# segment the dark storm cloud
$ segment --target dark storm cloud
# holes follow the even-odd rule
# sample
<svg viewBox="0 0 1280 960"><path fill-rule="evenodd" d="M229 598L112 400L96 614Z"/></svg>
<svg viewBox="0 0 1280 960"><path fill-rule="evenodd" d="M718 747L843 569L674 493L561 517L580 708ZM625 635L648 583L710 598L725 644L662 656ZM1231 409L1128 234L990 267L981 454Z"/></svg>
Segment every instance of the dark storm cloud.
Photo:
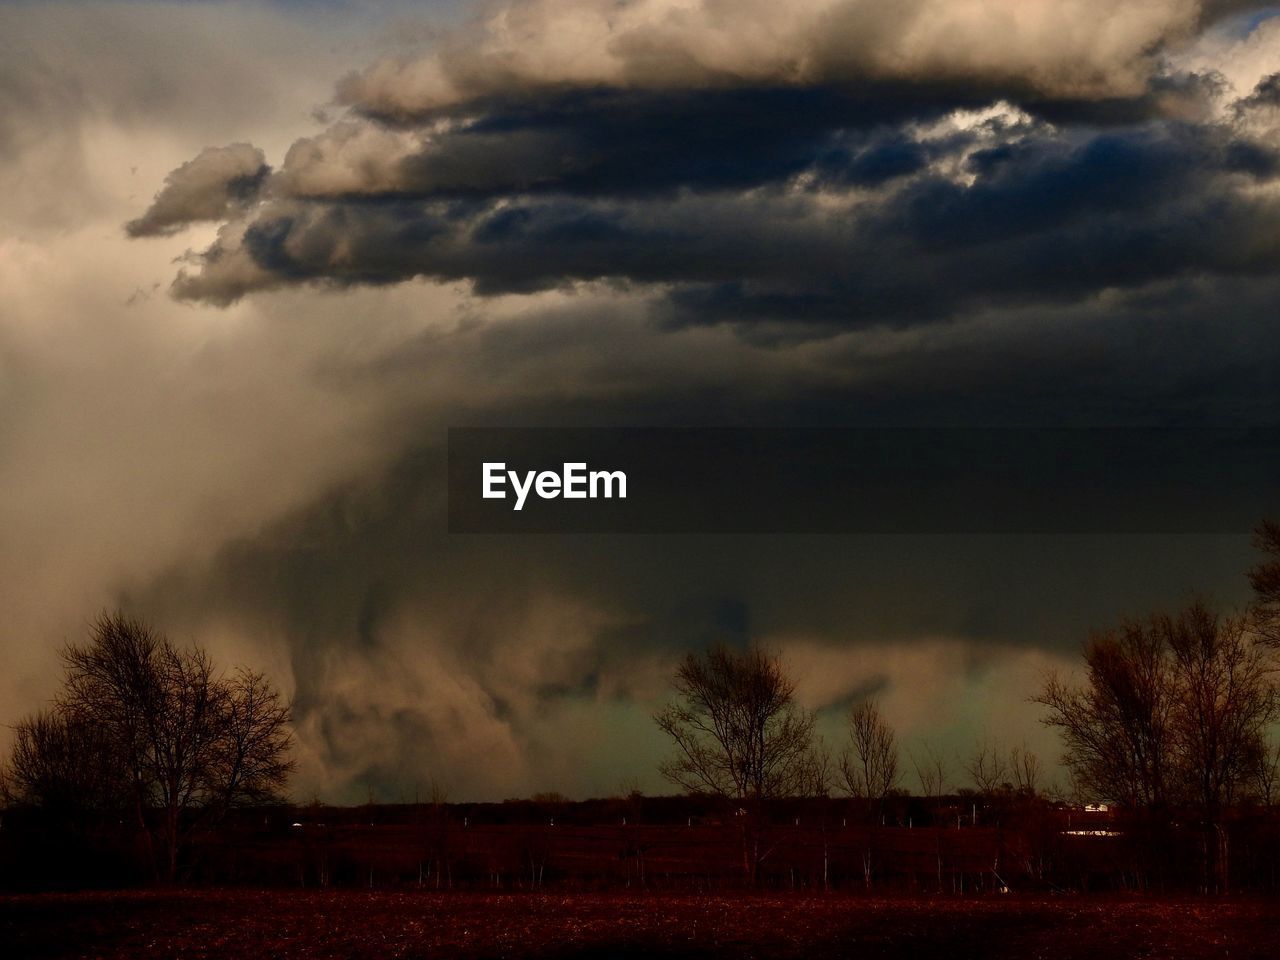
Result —
<svg viewBox="0 0 1280 960"><path fill-rule="evenodd" d="M1236 113L1244 113L1253 109L1273 109L1280 108L1280 74L1270 74L1259 81L1250 95L1239 100L1235 105Z"/></svg>
<svg viewBox="0 0 1280 960"><path fill-rule="evenodd" d="M628 774L649 778L663 745L647 713L666 693L671 662L713 640L809 644L796 669L819 707L834 715L857 692L875 687L891 697L923 698L936 676L957 674L971 695L997 663L1043 654L1070 660L1089 629L1172 602L1196 587L1233 603L1246 595L1242 572L1252 559L1247 537L462 537L445 534L444 423L610 424L614 423L841 424L1015 422L1056 417L1087 423L1275 420L1280 351L1271 332L1276 280L1253 278L1229 284L1211 280L1120 298L1103 327L1081 306L1051 316L991 318L991 333L936 343L929 352L892 351L844 384L822 388L823 370L859 370L856 345L815 351L792 389L760 374L705 380L698 374L724 352L727 367L749 369L749 350L716 330L690 329L657 336L615 304L565 304L443 337L433 333L363 364L347 360L340 382L395 384L436 379L446 371L488 387L406 415L412 444L387 467L317 496L288 517L225 547L210 565L181 566L123 598L181 634L187 624L215 623L286 647L304 741L322 752L329 795L361 801L366 786L391 799L434 776L447 781L457 797L499 796L541 788L587 793L613 789L610 763L592 754L591 736L616 736L602 718L621 711L639 749L624 756ZM661 351L664 341L723 336L715 348L671 347L691 359L689 370ZM1235 319L1232 337L1215 336L1216 320L1197 309L1203 299L1224 305ZM1005 693L1020 703L1037 679L1033 670ZM964 653L959 661L944 659L929 638L944 638ZM823 657L866 657L840 669L821 667ZM889 663L889 652L918 657L907 672ZM537 777L568 758L576 768ZM789 351L766 351L772 363Z"/></svg>
<svg viewBox="0 0 1280 960"><path fill-rule="evenodd" d="M427 198L454 193L484 198L513 193L628 197L670 193L683 188L698 190L739 190L785 179L809 167L824 149L857 149L874 127L936 118L951 109L980 106L990 101L973 94L934 96L918 89L878 89L856 92L832 88L778 88L663 92L592 90L521 99L485 100L465 105L475 119L436 137L419 152L402 160L397 195Z"/></svg>
<svg viewBox="0 0 1280 960"><path fill-rule="evenodd" d="M1107 132L1069 146L1056 139L1027 138L972 151L965 162L973 182L927 176L918 178L865 218L861 230L844 243L829 262L831 281L799 284L758 277L679 289L672 299L678 316L687 322L760 318L822 320L832 325L941 319L978 304L1049 303L1080 299L1112 287L1131 287L1187 275L1271 273L1280 265L1280 246L1273 242L1280 212L1272 200L1245 200L1235 188L1274 176L1275 152L1248 140L1222 139L1218 130L1164 124L1123 132Z"/></svg>
<svg viewBox="0 0 1280 960"><path fill-rule="evenodd" d="M1020 96L1014 91L1010 97L1035 116L1058 125L1081 125L1102 127L1129 126L1160 118L1206 119L1210 112L1213 100L1224 93L1224 82L1216 72L1159 74L1149 78L1142 92L1121 96L1108 96L1084 98L1069 97L1046 97L1033 94Z"/></svg>
<svg viewBox="0 0 1280 960"><path fill-rule="evenodd" d="M1203 22L1210 23L1228 17L1244 14L1253 14L1259 16L1266 14L1273 14L1276 10L1276 5L1269 2L1259 2L1259 0L1203 0L1201 7L1202 12L1201 17Z"/></svg>
<svg viewBox="0 0 1280 960"><path fill-rule="evenodd" d="M796 28L773 39L809 66L792 70L751 56L751 33L700 10L678 35L658 28L649 3L632 4L608 30L609 42L580 61L561 60L560 0L520 0L507 11L526 30L519 45L497 19L420 60L384 60L340 85L352 113L328 129L295 143L272 177L238 147L207 151L175 174L131 234L173 230L193 219L225 218L219 237L173 284L177 298L226 305L256 291L308 284L336 287L392 284L415 278L466 282L481 296L540 291L600 280L631 288L672 325L731 322L744 328L790 322L809 333L883 324L902 326L962 317L984 307L1078 302L1110 290L1207 275L1267 274L1277 267L1276 200L1252 188L1277 170L1275 142L1238 118L1267 96L1266 81L1222 116L1229 85L1219 74L1162 68L1150 52L1241 6L1204 7L1172 0L1149 10L1150 18L1113 23L1104 4L1087 26L1111 43L1112 60L1067 57L1081 37L1060 35L1055 5L1030 3L1007 46L983 9L965 10L949 46L926 27L954 16L946 6L919 0L894 19L857 0L797 12ZM879 63L883 50L866 46L867 29L900 48L901 58ZM847 34L862 59L831 44ZM583 30L602 29L588 3Z"/></svg>
<svg viewBox="0 0 1280 960"><path fill-rule="evenodd" d="M983 305L1066 301L1183 276L1269 273L1280 264L1277 203L1246 189L1275 172L1274 149L1223 126L1160 121L1129 128L1064 134L1029 120L990 120L981 128L930 139L881 128L855 137L802 117L795 122L808 133L752 155L743 144L761 141L758 128L740 138L709 136L680 151L669 141L641 137L658 152L635 159L630 151L537 188L512 191L500 187L451 201L384 191L354 199L281 198L267 201L247 222L231 224L196 274L182 276L174 287L179 297L224 303L257 289L313 280L338 285L392 283L418 276L470 282L481 295L542 290L580 281L607 280L666 290L669 315L682 323L792 319L836 328L881 323L904 324L943 319ZM801 111L780 108L758 124L785 127L784 117ZM633 186L609 186L615 176Z"/></svg>
<svg viewBox="0 0 1280 960"><path fill-rule="evenodd" d="M356 799L367 784L390 798L429 776L443 779L461 797L485 796L538 780L509 769L488 744L512 740L515 754L536 767L558 760L580 763L589 752L587 731L554 734L554 719L576 709L636 711L631 724L647 751L629 759L630 772L648 782L663 742L647 721L648 708L666 695L669 666L682 652L716 641L781 643L790 637L806 638L833 656L887 644L903 651L939 635L969 647L971 681L981 680L983 657L1038 650L1069 658L1090 627L1158 604L1195 584L1239 594L1239 570L1248 560L1247 538L1042 538L870 537L636 538L446 537L432 496L439 482L438 447L408 454L375 489L329 496L291 521L226 551L211 570L173 574L127 600L170 624L235 616L248 634L266 631L287 644L295 685L295 720L325 757L330 789ZM926 681L873 666L849 673L813 705L836 715L857 695ZM538 606L548 597L597 615L585 623L545 623ZM554 785L571 792L608 790L597 772L580 768Z"/></svg>
<svg viewBox="0 0 1280 960"><path fill-rule="evenodd" d="M953 110L982 108L992 102L986 94L899 84L870 85L856 90L834 87L659 91L595 89L485 99L467 103L462 115L384 126L347 120L293 146L271 188L279 198L375 203L393 200L488 199L543 195L625 199L673 195L679 191L741 191L791 178L817 164L847 175L849 183L875 184L919 169L924 160L961 148L963 139L920 145L901 132L902 124L930 124Z"/></svg>

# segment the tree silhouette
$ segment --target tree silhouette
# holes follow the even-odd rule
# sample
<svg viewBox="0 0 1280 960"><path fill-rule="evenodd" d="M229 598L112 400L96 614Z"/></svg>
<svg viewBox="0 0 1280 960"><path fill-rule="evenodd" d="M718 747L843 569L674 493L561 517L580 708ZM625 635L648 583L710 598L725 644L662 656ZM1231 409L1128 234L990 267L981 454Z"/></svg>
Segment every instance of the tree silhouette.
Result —
<svg viewBox="0 0 1280 960"><path fill-rule="evenodd" d="M665 778L690 792L708 793L734 803L741 827L743 871L748 881L754 883L763 857L756 825L761 803L770 799L811 794L827 779L825 761L814 741L814 717L795 703L793 681L786 676L779 659L754 645L740 652L718 644L702 654L689 653L679 665L673 682L678 698L655 716L656 723L674 742L677 754L659 767Z"/></svg>
<svg viewBox="0 0 1280 960"><path fill-rule="evenodd" d="M1057 672L1050 674L1041 692L1032 699L1049 709L1043 722L1058 729L1066 747L1063 760L1079 787L1097 797L1121 802L1128 806L1150 808L1166 802L1171 748L1171 716L1174 694L1166 651L1156 624L1128 620L1117 629L1094 634L1084 648L1086 679L1083 687L1074 686Z"/></svg>
<svg viewBox="0 0 1280 960"><path fill-rule="evenodd" d="M1267 555L1268 559L1256 565L1248 574L1256 599L1252 609L1254 623L1263 641L1280 648L1280 522L1264 520L1255 531L1254 546Z"/></svg>
<svg viewBox="0 0 1280 960"><path fill-rule="evenodd" d="M864 700L851 707L848 723L850 747L841 758L841 772L846 790L850 795L883 803L885 798L897 785L900 778L899 752L895 734L883 717L878 705L874 700Z"/></svg>
<svg viewBox="0 0 1280 960"><path fill-rule="evenodd" d="M922 742L920 747L921 755L917 756L913 751L908 754L920 784L922 795L927 798L936 800L944 794L947 784L947 769L945 761L941 755L934 750L928 742Z"/></svg>
<svg viewBox="0 0 1280 960"><path fill-rule="evenodd" d="M736 801L750 802L799 794L813 781L813 717L794 702L794 683L785 675L779 659L754 646L740 652L718 644L702 655L689 653L678 667L673 684L679 698L654 717L659 727L674 741L678 753L659 768L667 779L688 791L708 793Z"/></svg>
<svg viewBox="0 0 1280 960"><path fill-rule="evenodd" d="M1039 796L1044 772L1039 756L1024 745L1012 747L1009 756L1009 768L1012 786L1025 797L1032 798Z"/></svg>
<svg viewBox="0 0 1280 960"><path fill-rule="evenodd" d="M93 623L88 642L63 649L64 685L52 709L19 722L9 773L18 800L52 810L70 806L126 809L147 842L155 875L171 882L177 878L182 851L192 832L236 805L276 800L293 766L288 757L290 708L262 675L243 668L228 677L217 673L207 652L198 647L180 648L144 623L118 614L103 614Z"/></svg>
<svg viewBox="0 0 1280 960"><path fill-rule="evenodd" d="M1280 697L1273 681L1274 663L1245 617L1221 616L1199 598L1174 615L1158 614L1093 637L1085 649L1087 680L1084 687L1073 687L1052 675L1037 700L1049 709L1045 722L1060 729L1066 748L1064 759L1079 784L1101 799L1116 800L1149 812L1177 805L1195 812L1203 828L1203 889L1218 892L1226 888L1226 833L1222 826L1223 811L1257 782L1259 757L1267 753L1266 730L1280 715Z"/></svg>

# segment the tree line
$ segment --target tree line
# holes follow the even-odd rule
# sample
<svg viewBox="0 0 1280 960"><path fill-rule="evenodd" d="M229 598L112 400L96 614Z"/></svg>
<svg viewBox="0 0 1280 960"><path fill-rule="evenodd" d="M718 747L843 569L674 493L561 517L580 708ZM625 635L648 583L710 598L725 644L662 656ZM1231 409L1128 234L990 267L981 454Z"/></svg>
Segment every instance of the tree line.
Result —
<svg viewBox="0 0 1280 960"><path fill-rule="evenodd" d="M1228 840L1223 821L1228 811L1245 801L1273 804L1280 772L1280 744L1270 734L1280 715L1277 654L1280 649L1280 524L1265 522L1254 539L1267 558L1248 573L1255 599L1243 613L1225 614L1200 597L1173 613L1157 613L1093 633L1083 646L1083 681L1052 673L1030 699L1044 708L1043 722L1061 734L1069 795L1117 804L1158 836L1159 826L1191 819L1202 832L1203 889L1225 890L1228 873ZM671 738L676 753L662 768L663 776L682 789L710 793L741 806L746 847L751 814L767 801L794 796L825 796L833 789L881 804L898 787L902 769L896 736L874 699L856 703L847 715L847 743L836 760L815 733L815 715L801 708L779 657L753 646L741 651L719 645L704 653L688 653L675 673L676 700L656 716L657 726ZM1007 752L982 740L963 764L977 792L988 796L1000 790L1036 797L1043 785L1041 760L1023 746ZM912 759L923 791L942 793L947 770L928 746Z"/></svg>
<svg viewBox="0 0 1280 960"><path fill-rule="evenodd" d="M1054 673L1030 699L1045 708L1043 721L1061 734L1070 793L1148 810L1190 805L1211 818L1246 796L1271 804L1280 770L1280 743L1269 737L1271 725L1280 719L1277 653L1280 649L1280 523L1264 522L1254 540L1268 558L1249 572L1255 600L1244 612L1226 615L1198 596L1174 613L1157 613L1094 632L1083 645L1084 682ZM702 653L689 652L679 664L674 681L676 699L654 717L676 751L660 772L677 787L744 803L790 796L824 795L837 788L855 797L881 801L899 787L903 770L897 738L874 698L854 703L847 716L848 742L836 757L815 734L816 716L800 707L780 657L754 645L738 650L720 644ZM1004 752L991 741L980 741L963 765L976 790L988 794L1000 788L1035 793L1044 785L1041 759L1023 746ZM924 793L942 793L947 775L945 762L926 744L910 760Z"/></svg>
<svg viewBox="0 0 1280 960"><path fill-rule="evenodd" d="M1254 600L1241 612L1224 612L1198 597L1172 613L1158 613L1093 632L1083 645L1081 677L1050 675L1029 698L1044 708L1043 721L1060 735L1068 784L1050 787L1042 759L1026 747L981 740L959 764L977 796L1037 800L1048 793L1117 803L1154 850L1175 824L1193 824L1201 837L1201 887L1225 890L1229 873L1228 817L1243 805L1273 806L1280 786L1280 745L1272 734L1280 715L1277 656L1280 651L1280 524L1266 522L1255 533L1264 560L1248 573ZM152 880L179 880L192 836L216 826L234 808L283 802L291 769L290 705L261 673L245 668L222 673L200 646L181 646L137 619L113 612L92 623L87 641L62 649L63 683L50 707L17 722L12 752L0 770L0 797L7 805L38 809L55 827L72 832L90 822L110 823L138 843ZM673 699L653 717L673 748L659 772L680 791L719 800L741 830L743 875L753 878L766 851L760 847L765 810L773 801L845 794L883 823L888 799L905 794L902 781L910 768L924 797L939 799L957 787L947 761L926 742L904 752L878 701L867 697L848 708L840 743L830 746L817 733L816 714L802 707L781 657L758 646L715 646L685 655L673 674Z"/></svg>

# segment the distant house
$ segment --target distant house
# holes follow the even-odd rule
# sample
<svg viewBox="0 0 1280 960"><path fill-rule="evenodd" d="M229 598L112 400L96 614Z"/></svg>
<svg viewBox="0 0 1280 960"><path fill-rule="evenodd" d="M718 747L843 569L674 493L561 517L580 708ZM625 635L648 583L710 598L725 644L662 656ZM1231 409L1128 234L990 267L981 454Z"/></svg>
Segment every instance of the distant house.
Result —
<svg viewBox="0 0 1280 960"><path fill-rule="evenodd" d="M1075 808L1079 813L1074 817L1069 816L1064 834L1075 836L1101 836L1112 837L1121 835L1121 831L1114 829L1114 821L1116 813L1116 804L1104 801L1097 801Z"/></svg>

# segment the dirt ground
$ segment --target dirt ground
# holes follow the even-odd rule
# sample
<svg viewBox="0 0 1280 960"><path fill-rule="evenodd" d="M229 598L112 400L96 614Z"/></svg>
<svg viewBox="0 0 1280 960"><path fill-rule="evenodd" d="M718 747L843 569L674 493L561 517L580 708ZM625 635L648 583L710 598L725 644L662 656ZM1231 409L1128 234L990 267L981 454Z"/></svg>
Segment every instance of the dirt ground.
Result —
<svg viewBox="0 0 1280 960"><path fill-rule="evenodd" d="M100 893L0 897L0 954L8 958L396 958L697 958L942 958L960 960L971 958L1274 958L1280 955L1280 903L1246 900L1051 898L863 898L844 896L494 895L466 893L208 890L203 891Z"/></svg>

